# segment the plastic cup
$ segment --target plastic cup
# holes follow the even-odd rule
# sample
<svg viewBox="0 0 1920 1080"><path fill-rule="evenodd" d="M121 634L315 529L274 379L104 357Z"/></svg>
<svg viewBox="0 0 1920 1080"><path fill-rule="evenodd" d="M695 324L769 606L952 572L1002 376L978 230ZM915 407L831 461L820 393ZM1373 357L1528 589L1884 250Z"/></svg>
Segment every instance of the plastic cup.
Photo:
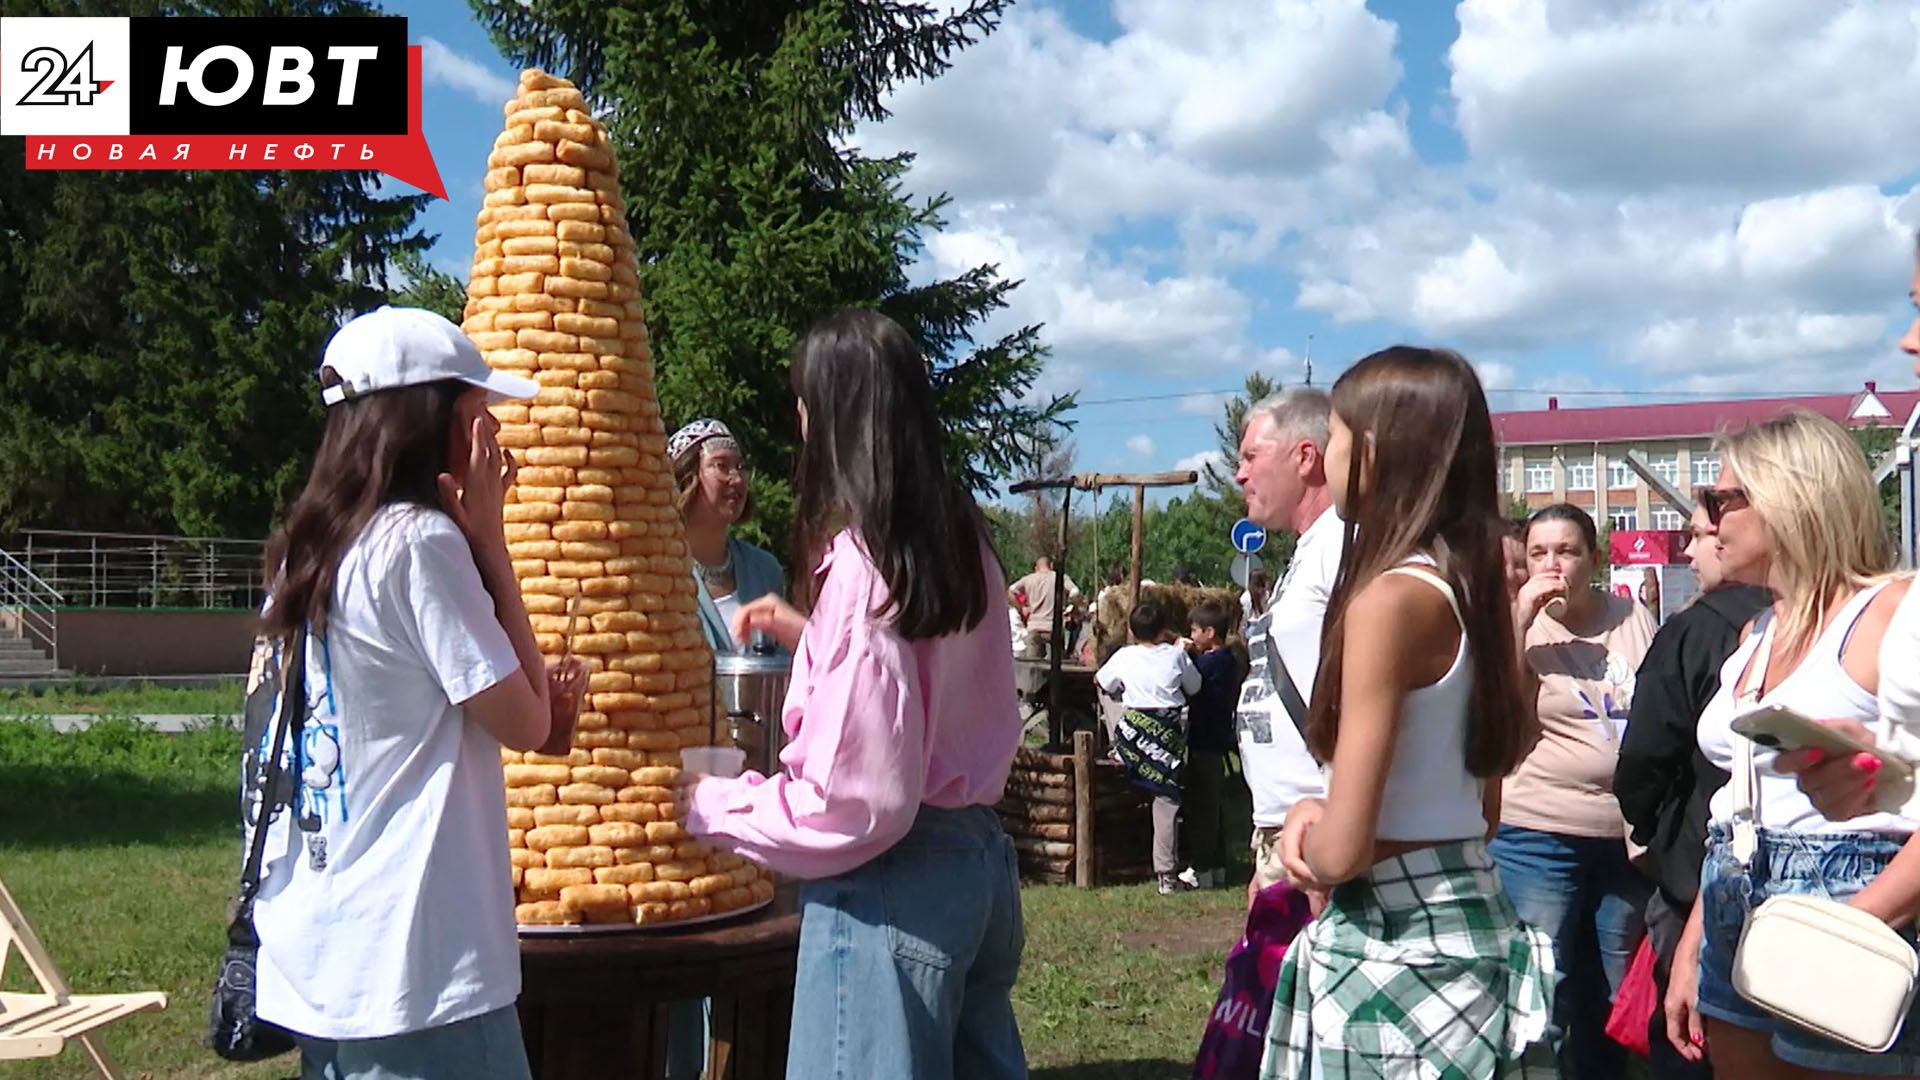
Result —
<svg viewBox="0 0 1920 1080"><path fill-rule="evenodd" d="M746 755L744 750L732 747L688 747L681 750L683 770L693 774L729 778L740 776L744 768Z"/></svg>

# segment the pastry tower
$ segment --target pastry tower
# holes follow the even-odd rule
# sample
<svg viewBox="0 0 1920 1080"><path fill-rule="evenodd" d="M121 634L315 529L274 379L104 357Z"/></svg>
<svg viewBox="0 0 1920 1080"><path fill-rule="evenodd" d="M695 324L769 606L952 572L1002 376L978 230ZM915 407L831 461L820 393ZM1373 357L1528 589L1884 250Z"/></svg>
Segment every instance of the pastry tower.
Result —
<svg viewBox="0 0 1920 1080"><path fill-rule="evenodd" d="M519 924L671 922L739 910L772 896L771 879L746 860L695 843L676 818L673 798L681 748L710 742L710 653L703 637L653 379L632 242L607 134L571 83L531 69L523 74L490 157L463 327L492 367L531 376L543 386L533 403L495 406L500 441L521 463L505 507L506 537L539 647L552 660L571 648L589 670L588 692L569 756L504 752L510 845Z"/></svg>

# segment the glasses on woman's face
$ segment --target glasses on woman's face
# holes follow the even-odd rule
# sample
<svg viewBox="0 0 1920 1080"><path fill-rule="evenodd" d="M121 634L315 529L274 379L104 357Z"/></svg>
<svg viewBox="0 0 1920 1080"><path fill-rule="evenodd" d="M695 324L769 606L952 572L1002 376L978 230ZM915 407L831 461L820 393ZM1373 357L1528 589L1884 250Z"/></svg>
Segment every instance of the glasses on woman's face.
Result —
<svg viewBox="0 0 1920 1080"><path fill-rule="evenodd" d="M750 470L743 462L726 460L709 460L703 464L706 470L723 479L747 478L750 474Z"/></svg>
<svg viewBox="0 0 1920 1080"><path fill-rule="evenodd" d="M1736 487L1723 488L1715 487L1703 487L1696 492L1697 500L1706 513L1711 524L1717 528L1720 524L1725 514L1750 507L1748 495L1744 488Z"/></svg>

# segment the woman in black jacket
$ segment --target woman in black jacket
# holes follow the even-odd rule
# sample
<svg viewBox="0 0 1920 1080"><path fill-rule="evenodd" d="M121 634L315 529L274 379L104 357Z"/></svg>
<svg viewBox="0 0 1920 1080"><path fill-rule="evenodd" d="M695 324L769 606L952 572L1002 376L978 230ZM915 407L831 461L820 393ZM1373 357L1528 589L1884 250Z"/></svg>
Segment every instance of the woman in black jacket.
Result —
<svg viewBox="0 0 1920 1080"><path fill-rule="evenodd" d="M1687 554L1702 590L1689 607L1672 617L1655 636L1637 676L1636 689L1615 775L1615 792L1635 842L1649 849L1643 868L1657 884L1646 912L1647 931L1655 953L1655 979L1664 1000L1672 956L1696 897L1705 849L1709 798L1729 777L1699 753L1695 732L1697 717L1719 688L1721 666L1738 644L1741 628L1771 601L1771 593L1754 586L1723 584L1714 528L1703 509L1695 509ZM1649 1024L1653 1075L1661 1080L1703 1080L1713 1075L1708 1063L1682 1060L1666 1038L1663 1012L1656 1007Z"/></svg>

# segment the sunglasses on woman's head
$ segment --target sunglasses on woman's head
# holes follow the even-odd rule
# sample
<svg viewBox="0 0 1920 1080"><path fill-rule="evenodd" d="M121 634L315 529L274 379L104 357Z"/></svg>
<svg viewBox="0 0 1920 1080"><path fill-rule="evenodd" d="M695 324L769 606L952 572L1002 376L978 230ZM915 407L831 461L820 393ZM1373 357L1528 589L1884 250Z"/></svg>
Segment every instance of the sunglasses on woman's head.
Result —
<svg viewBox="0 0 1920 1080"><path fill-rule="evenodd" d="M1697 500L1706 513L1709 520L1715 527L1719 526L1725 514L1746 508L1750 505L1747 493L1743 488L1736 487L1730 488L1701 487L1696 493Z"/></svg>

